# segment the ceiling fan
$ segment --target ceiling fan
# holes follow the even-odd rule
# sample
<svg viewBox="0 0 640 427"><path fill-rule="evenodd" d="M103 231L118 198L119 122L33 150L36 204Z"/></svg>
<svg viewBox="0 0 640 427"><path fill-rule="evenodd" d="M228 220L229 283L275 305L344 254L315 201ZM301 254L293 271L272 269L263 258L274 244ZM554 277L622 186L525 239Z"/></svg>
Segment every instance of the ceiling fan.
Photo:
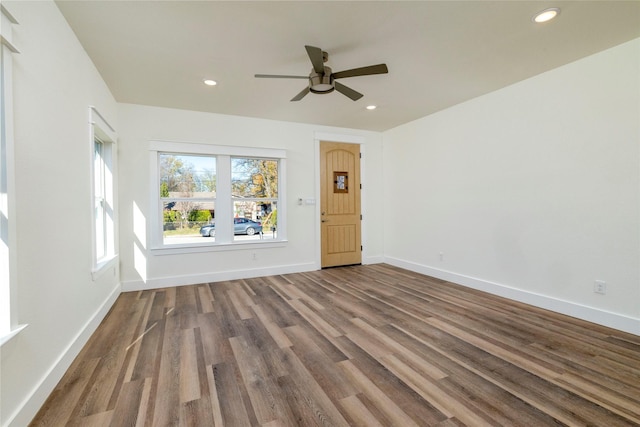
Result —
<svg viewBox="0 0 640 427"><path fill-rule="evenodd" d="M364 95L334 80L343 78L388 73L388 69L386 64L380 64L357 68L333 73L330 67L324 65L328 60L328 54L317 47L307 45L305 48L312 64L313 68L308 76L279 75L255 74L255 78L281 78L308 79L309 85L295 96L291 101L299 101L310 92L318 94L324 94L332 92L336 90L354 101L359 99Z"/></svg>

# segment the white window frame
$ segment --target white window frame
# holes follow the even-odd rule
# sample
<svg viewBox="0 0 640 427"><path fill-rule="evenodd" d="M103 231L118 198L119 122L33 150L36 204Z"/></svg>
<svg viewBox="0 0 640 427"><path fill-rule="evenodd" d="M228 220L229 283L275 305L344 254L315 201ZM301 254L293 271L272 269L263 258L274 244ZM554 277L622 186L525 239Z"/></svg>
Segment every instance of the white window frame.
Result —
<svg viewBox="0 0 640 427"><path fill-rule="evenodd" d="M117 250L117 224L116 185L117 170L116 165L116 147L117 135L114 129L92 105L89 109L90 136L89 134L91 160L90 164L92 235L91 243L92 263L91 267L92 279L96 280L106 271L117 264L118 255ZM101 210L101 214L104 220L102 224L98 227L96 215L96 208L97 204ZM101 144L101 157L96 161L95 150L96 144ZM97 248L98 242L103 242L103 247L99 253ZM98 192L96 189L99 184L101 188Z"/></svg>
<svg viewBox="0 0 640 427"><path fill-rule="evenodd" d="M26 327L26 324L19 325L17 309L17 275L16 246L17 238L15 222L13 218L15 202L13 114L13 99L12 82L13 54L18 54L19 50L12 44L12 26L19 23L4 6L0 3L0 346L6 343Z"/></svg>
<svg viewBox="0 0 640 427"><path fill-rule="evenodd" d="M276 247L281 247L287 243L286 210L286 151L281 149L259 148L217 145L199 143L175 142L154 140L149 142L150 197L151 212L148 233L151 252L159 255L168 254ZM162 154L215 156L217 181L215 202L216 216L216 236L215 241L203 238L202 243L164 244L163 239L163 219L162 200L160 196L160 181L159 156ZM231 158L250 158L262 158L278 160L278 230L276 239L242 241L233 241L233 200L231 192Z"/></svg>

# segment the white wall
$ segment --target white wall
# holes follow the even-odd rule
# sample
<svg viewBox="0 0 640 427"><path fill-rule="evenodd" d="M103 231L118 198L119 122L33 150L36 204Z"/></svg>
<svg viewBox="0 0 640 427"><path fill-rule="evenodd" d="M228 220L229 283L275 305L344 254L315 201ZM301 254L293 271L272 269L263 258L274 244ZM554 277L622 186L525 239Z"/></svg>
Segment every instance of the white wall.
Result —
<svg viewBox="0 0 640 427"><path fill-rule="evenodd" d="M108 272L94 283L91 277L91 221L90 170L91 146L89 140L89 106L93 105L117 128L117 113L115 101L59 11L52 1L26 2L5 1L4 4L20 23L14 27L14 43L22 52L14 57L15 177L16 187L15 222L10 225L17 228L17 256L18 322L30 325L1 348L1 368L0 425L26 426L119 293L118 269Z"/></svg>
<svg viewBox="0 0 640 427"><path fill-rule="evenodd" d="M364 154L363 181L364 244L365 248L363 263L382 260L383 249L380 225L382 218L378 200L381 183L380 171L382 166L382 134L372 132L266 120L127 104L119 104L120 231L121 274L124 290L143 289L182 284L196 283L298 271L306 271L319 268L319 203L316 192L318 186L317 153L316 137L319 133L336 135L338 139L362 141ZM153 140L282 149L287 153L286 179L288 241L283 247L273 248L256 247L223 251L165 255L159 255L150 249L149 236L151 216L156 214L155 207L151 207L149 168L149 143ZM297 205L297 198L316 198L316 205Z"/></svg>
<svg viewBox="0 0 640 427"><path fill-rule="evenodd" d="M393 178L385 181L385 254L387 262L640 334L640 155L640 38L384 133L384 175ZM607 295L593 293L595 279L607 281Z"/></svg>

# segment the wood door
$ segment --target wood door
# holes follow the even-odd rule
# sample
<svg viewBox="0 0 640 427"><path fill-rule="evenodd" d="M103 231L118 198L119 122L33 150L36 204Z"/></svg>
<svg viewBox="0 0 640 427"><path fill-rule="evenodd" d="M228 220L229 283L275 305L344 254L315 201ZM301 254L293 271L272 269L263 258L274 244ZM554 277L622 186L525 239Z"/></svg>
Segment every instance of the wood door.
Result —
<svg viewBox="0 0 640 427"><path fill-rule="evenodd" d="M360 148L358 144L326 142L320 141L321 217L321 267L328 267L361 264L361 227Z"/></svg>

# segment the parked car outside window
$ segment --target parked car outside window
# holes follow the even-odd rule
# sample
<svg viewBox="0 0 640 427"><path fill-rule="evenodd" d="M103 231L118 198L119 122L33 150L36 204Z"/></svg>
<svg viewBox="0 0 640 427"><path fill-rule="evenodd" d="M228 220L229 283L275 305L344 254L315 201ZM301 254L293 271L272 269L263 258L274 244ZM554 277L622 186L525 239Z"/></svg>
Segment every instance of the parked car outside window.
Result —
<svg viewBox="0 0 640 427"><path fill-rule="evenodd" d="M257 233L262 233L262 227L261 223L251 220L244 218L234 218L234 235L253 235ZM200 234L204 237L215 237L215 223L210 224L206 224L200 228Z"/></svg>

